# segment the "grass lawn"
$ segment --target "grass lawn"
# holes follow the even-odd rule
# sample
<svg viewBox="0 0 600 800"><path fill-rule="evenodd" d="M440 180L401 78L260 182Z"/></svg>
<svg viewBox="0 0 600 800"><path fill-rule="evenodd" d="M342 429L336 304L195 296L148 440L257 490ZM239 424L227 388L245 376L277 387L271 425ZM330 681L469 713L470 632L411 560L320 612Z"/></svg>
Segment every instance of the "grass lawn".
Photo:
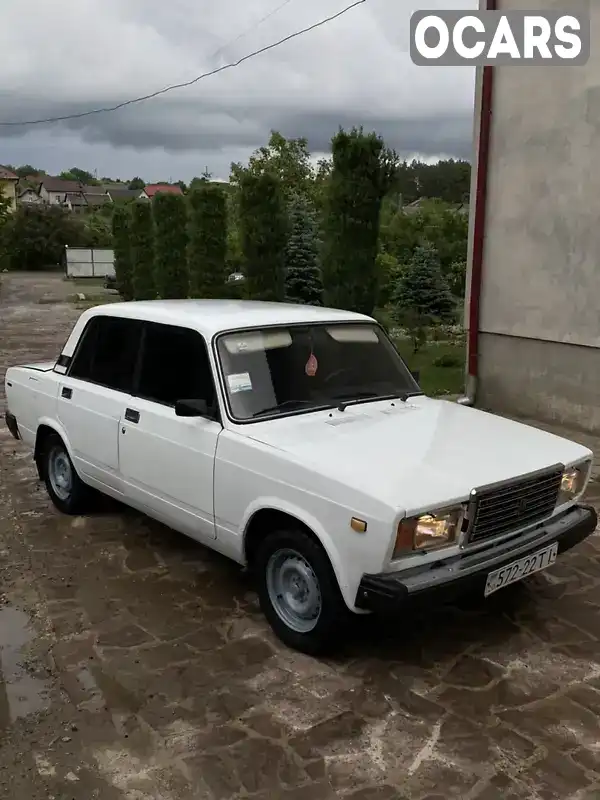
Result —
<svg viewBox="0 0 600 800"><path fill-rule="evenodd" d="M438 396L447 394L458 395L464 391L464 380L466 349L465 343L443 342L431 342L424 346L417 354L413 354L412 343L406 339L395 339L394 343L411 370L420 370L420 376L419 380L422 389L427 395ZM442 357L454 360L457 365L447 366L441 366L434 364Z"/></svg>

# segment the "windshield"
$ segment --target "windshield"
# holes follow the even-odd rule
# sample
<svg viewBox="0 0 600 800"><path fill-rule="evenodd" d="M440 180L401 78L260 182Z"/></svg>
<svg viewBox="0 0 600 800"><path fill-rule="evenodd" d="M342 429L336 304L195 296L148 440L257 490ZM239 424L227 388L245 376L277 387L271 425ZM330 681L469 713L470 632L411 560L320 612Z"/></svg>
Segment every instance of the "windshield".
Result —
<svg viewBox="0 0 600 800"><path fill-rule="evenodd" d="M255 329L222 335L217 339L217 348L232 416L239 420L259 419L266 416L334 407L353 402L421 394L417 384L391 343L377 325L346 323Z"/></svg>

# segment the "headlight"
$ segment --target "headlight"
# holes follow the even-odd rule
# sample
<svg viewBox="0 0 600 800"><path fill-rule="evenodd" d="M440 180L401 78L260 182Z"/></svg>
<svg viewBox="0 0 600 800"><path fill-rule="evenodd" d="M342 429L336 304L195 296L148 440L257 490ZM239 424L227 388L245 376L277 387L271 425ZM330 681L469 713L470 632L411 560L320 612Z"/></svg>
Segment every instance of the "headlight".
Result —
<svg viewBox="0 0 600 800"><path fill-rule="evenodd" d="M464 514L462 506L452 509L430 513L402 520L398 526L395 545L392 558L395 559L414 551L429 551L449 546L455 543L461 530Z"/></svg>
<svg viewBox="0 0 600 800"><path fill-rule="evenodd" d="M587 462L578 466L567 469L563 474L558 495L557 507L575 500L581 495L585 487L587 479L591 466L591 462Z"/></svg>

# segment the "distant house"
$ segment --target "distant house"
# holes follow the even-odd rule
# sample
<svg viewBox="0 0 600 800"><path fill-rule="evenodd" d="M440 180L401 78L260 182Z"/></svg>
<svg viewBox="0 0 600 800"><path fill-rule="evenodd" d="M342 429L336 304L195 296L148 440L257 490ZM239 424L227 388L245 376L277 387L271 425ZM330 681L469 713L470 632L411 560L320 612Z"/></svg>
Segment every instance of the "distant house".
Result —
<svg viewBox="0 0 600 800"><path fill-rule="evenodd" d="M112 202L110 196L106 193L94 193L84 192L83 197L85 201L88 208L92 209L100 207Z"/></svg>
<svg viewBox="0 0 600 800"><path fill-rule="evenodd" d="M6 167L0 166L0 195L9 200L9 207L11 211L15 211L17 204L17 192L16 188L19 180L18 176L8 169Z"/></svg>
<svg viewBox="0 0 600 800"><path fill-rule="evenodd" d="M153 199L158 193L166 193L178 195L183 195L181 187L177 185L163 184L150 184L145 186L140 195L140 199L144 198L147 199Z"/></svg>
<svg viewBox="0 0 600 800"><path fill-rule="evenodd" d="M87 195L104 196L106 195L106 189L101 185L89 185L81 184L80 189L81 192Z"/></svg>
<svg viewBox="0 0 600 800"><path fill-rule="evenodd" d="M32 187L28 186L21 186L17 198L17 203L27 205L38 205L43 202L39 195Z"/></svg>
<svg viewBox="0 0 600 800"><path fill-rule="evenodd" d="M79 182L66 180L49 176L45 176L41 181L38 188L38 193L43 202L50 205L58 205L65 204L65 199L67 194L77 194L81 193L81 185Z"/></svg>
<svg viewBox="0 0 600 800"><path fill-rule="evenodd" d="M69 211L77 212L81 212L87 209L87 202L85 196L79 192L70 192L66 193L62 204L67 207Z"/></svg>
<svg viewBox="0 0 600 800"><path fill-rule="evenodd" d="M139 189L117 188L107 189L107 194L112 202L120 202L134 200L140 198L141 192Z"/></svg>

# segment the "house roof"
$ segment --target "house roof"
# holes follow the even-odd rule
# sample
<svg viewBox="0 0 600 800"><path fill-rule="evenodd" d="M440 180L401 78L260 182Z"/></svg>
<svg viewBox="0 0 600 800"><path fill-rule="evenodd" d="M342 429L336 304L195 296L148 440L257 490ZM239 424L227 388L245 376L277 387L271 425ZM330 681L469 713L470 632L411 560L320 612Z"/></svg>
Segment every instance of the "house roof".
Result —
<svg viewBox="0 0 600 800"><path fill-rule="evenodd" d="M67 192L65 196L65 202L70 202L74 206L83 206L87 205L84 195L78 192Z"/></svg>
<svg viewBox="0 0 600 800"><path fill-rule="evenodd" d="M140 196L142 190L137 189L119 188L111 188L107 190L107 194L110 195L111 199L116 200L134 199Z"/></svg>
<svg viewBox="0 0 600 800"><path fill-rule="evenodd" d="M5 180L13 180L18 181L18 176L8 169L0 165L0 179Z"/></svg>
<svg viewBox="0 0 600 800"><path fill-rule="evenodd" d="M148 197L154 197L158 193L166 193L173 194L182 195L183 193L180 186L173 185L167 184L150 184L145 186L144 190Z"/></svg>
<svg viewBox="0 0 600 800"><path fill-rule="evenodd" d="M77 193L81 191L81 184L76 181L65 180L57 177L48 176L41 179L40 184L42 186L49 192L68 193Z"/></svg>
<svg viewBox="0 0 600 800"><path fill-rule="evenodd" d="M94 193L90 193L84 192L83 197L86 202L88 206L101 206L105 204L110 201L110 197L106 193L102 194Z"/></svg>

